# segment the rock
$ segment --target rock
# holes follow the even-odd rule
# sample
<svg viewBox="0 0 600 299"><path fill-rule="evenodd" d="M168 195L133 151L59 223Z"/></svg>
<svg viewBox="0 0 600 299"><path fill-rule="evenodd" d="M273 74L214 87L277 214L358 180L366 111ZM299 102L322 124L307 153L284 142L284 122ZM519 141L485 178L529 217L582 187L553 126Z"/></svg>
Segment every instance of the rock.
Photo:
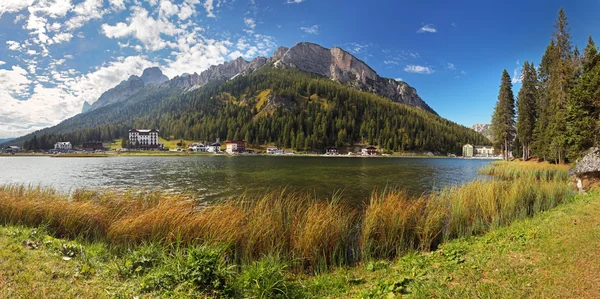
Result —
<svg viewBox="0 0 600 299"><path fill-rule="evenodd" d="M493 138L491 130L491 125L489 124L475 124L471 126L471 130L472 129L481 135L487 138L491 141L493 141Z"/></svg>
<svg viewBox="0 0 600 299"><path fill-rule="evenodd" d="M339 47L335 47L328 49L316 44L305 42L301 42L289 49L282 47L278 49L269 61L274 61L274 66L284 68L284 67L295 68L301 71L317 74L362 91L372 92L397 102L423 109L432 113L437 114L434 110L427 105L418 95L415 89L404 82L398 81L393 79L380 77L372 68L365 63Z"/></svg>
<svg viewBox="0 0 600 299"><path fill-rule="evenodd" d="M86 101L84 101L82 109L82 113L84 113L90 110L92 106L93 105L91 105Z"/></svg>
<svg viewBox="0 0 600 299"><path fill-rule="evenodd" d="M145 85L154 84L160 84L169 80L169 78L165 75L162 72L158 67L152 67L144 70L141 79L144 83Z"/></svg>
<svg viewBox="0 0 600 299"><path fill-rule="evenodd" d="M570 169L569 172L571 176L573 181L577 187L580 192L585 192L596 188L600 188L600 148L591 148L583 157L580 161L576 162L574 169Z"/></svg>

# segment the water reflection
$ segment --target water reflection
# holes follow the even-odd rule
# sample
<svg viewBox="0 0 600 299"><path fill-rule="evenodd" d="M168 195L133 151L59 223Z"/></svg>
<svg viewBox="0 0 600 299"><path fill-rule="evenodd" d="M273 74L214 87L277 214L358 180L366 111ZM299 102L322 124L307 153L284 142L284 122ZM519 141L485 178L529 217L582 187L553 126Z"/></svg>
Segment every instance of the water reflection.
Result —
<svg viewBox="0 0 600 299"><path fill-rule="evenodd" d="M78 188L154 189L175 192L193 192L207 201L238 195L245 191L252 195L285 187L295 191L305 191L314 193L321 198L330 197L336 192L343 192L344 198L357 203L364 201L374 189L381 189L387 187L398 187L416 195L437 190L446 186L485 177L477 175L477 170L490 162L486 160L440 159L354 158L307 157L263 157L191 156L187 157L124 157L90 158L14 157L0 157L0 161L4 171L0 171L0 184L13 184L51 185L63 191L69 191Z"/></svg>

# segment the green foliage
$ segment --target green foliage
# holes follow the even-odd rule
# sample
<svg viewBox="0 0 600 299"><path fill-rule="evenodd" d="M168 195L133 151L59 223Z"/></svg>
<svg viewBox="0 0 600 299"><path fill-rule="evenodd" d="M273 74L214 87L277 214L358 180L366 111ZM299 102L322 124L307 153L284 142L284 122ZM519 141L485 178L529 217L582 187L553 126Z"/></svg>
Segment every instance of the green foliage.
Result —
<svg viewBox="0 0 600 299"><path fill-rule="evenodd" d="M401 297L401 295L410 293L408 286L412 281L412 279L405 277L400 278L379 280L373 287L362 292L360 298L397 298Z"/></svg>
<svg viewBox="0 0 600 299"><path fill-rule="evenodd" d="M511 79L505 68L503 71L498 99L492 117L492 131L495 142L500 143L496 146L500 148L505 160L508 160L508 152L515 133L514 124L515 126L515 108L514 95L512 89Z"/></svg>
<svg viewBox="0 0 600 299"><path fill-rule="evenodd" d="M246 76L238 76L233 80L212 82L202 88L182 94L179 89L145 89L126 101L113 104L76 116L54 127L42 130L14 141L16 143L32 140L36 136L45 136L51 143L58 139L70 141L75 145L90 139L108 141L124 136L129 128L159 128L162 136L173 136L178 139L212 141L216 139L243 139L255 146L270 144L305 151L323 151L326 147L359 144L371 144L388 151L426 151L459 153L464 143L487 144L488 140L473 131L428 112L414 107L394 102L371 93L358 91L328 79L290 69L277 69L266 66ZM40 146L28 146L39 150Z"/></svg>
<svg viewBox="0 0 600 299"><path fill-rule="evenodd" d="M193 246L186 249L185 254L177 254L162 268L147 275L143 283L143 291L164 290L172 290L183 286L202 293L214 296L232 295L232 289L228 282L231 272L226 263L224 250L218 248L203 246Z"/></svg>
<svg viewBox="0 0 600 299"><path fill-rule="evenodd" d="M526 160L530 157L529 151L533 136L537 109L536 104L538 99L537 82L536 71L534 65L526 61L524 64L522 74L522 85L518 97L517 105L518 111L517 124L517 131L518 139L522 146L523 159Z"/></svg>
<svg viewBox="0 0 600 299"><path fill-rule="evenodd" d="M286 273L287 265L276 257L269 256L244 267L236 280L236 288L239 294L247 298L300 298L304 297L299 286L298 286L288 278Z"/></svg>

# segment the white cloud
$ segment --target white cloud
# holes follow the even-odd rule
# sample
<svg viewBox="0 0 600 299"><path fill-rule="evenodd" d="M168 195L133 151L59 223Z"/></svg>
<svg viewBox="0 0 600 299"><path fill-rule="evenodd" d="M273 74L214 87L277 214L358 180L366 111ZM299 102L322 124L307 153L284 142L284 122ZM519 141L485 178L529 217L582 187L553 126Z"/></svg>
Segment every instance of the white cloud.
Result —
<svg viewBox="0 0 600 299"><path fill-rule="evenodd" d="M447 64L446 68L450 70L456 70L456 68L454 64L452 63L447 63Z"/></svg>
<svg viewBox="0 0 600 299"><path fill-rule="evenodd" d="M298 4L303 2L306 0L287 0L287 2L285 3L290 4Z"/></svg>
<svg viewBox="0 0 600 299"><path fill-rule="evenodd" d="M369 45L367 44L362 44L354 42L352 42L345 45L347 51L355 55L359 54L365 51L369 48Z"/></svg>
<svg viewBox="0 0 600 299"><path fill-rule="evenodd" d="M1 16L5 13L12 13L20 11L26 8L31 6L33 4L34 0L3 0L1 1L0 2L0 16Z"/></svg>
<svg viewBox="0 0 600 299"><path fill-rule="evenodd" d="M213 0L206 0L203 6L205 8L208 17L215 18L215 16L213 12L214 9Z"/></svg>
<svg viewBox="0 0 600 299"><path fill-rule="evenodd" d="M417 33L436 33L437 31L437 30L432 24L429 24L425 25L418 30Z"/></svg>
<svg viewBox="0 0 600 299"><path fill-rule="evenodd" d="M5 62L0 60L0 66L1 66L7 63Z"/></svg>
<svg viewBox="0 0 600 299"><path fill-rule="evenodd" d="M162 49L169 45L166 41L162 39L161 34L173 36L179 33L183 33L183 30L178 28L172 23L167 20L161 19L157 20L149 16L147 10L137 7L131 17L128 18L128 24L120 22L113 26L106 24L102 24L102 32L109 38L120 38L132 36L141 41L148 50L154 51Z"/></svg>
<svg viewBox="0 0 600 299"><path fill-rule="evenodd" d="M114 11L120 11L124 9L125 9L125 5L124 0L109 0L109 2Z"/></svg>
<svg viewBox="0 0 600 299"><path fill-rule="evenodd" d="M254 30L256 26L256 23L254 19L250 18L244 18L244 22L246 26L252 30Z"/></svg>
<svg viewBox="0 0 600 299"><path fill-rule="evenodd" d="M315 35L319 33L318 30L318 25L312 25L314 26L306 27L301 27L300 30L301 30L308 34L312 34Z"/></svg>
<svg viewBox="0 0 600 299"><path fill-rule="evenodd" d="M411 73L426 74L430 74L434 73L434 72L433 68L427 66L415 65L407 65L404 69L405 72Z"/></svg>
<svg viewBox="0 0 600 299"><path fill-rule="evenodd" d="M61 18L65 16L73 7L70 0L49 0L45 1L40 1L36 3L28 9L31 14L43 14L48 16L52 18Z"/></svg>
<svg viewBox="0 0 600 299"><path fill-rule="evenodd" d="M7 41L6 44L8 45L8 49L14 51L18 51L23 50L23 46L18 42L14 41Z"/></svg>
<svg viewBox="0 0 600 299"><path fill-rule="evenodd" d="M398 61L392 60L384 60L384 62L383 63L387 65L394 64L394 65L398 65L399 63Z"/></svg>
<svg viewBox="0 0 600 299"><path fill-rule="evenodd" d="M405 81L401 78L395 78L394 80L401 82L403 82Z"/></svg>
<svg viewBox="0 0 600 299"><path fill-rule="evenodd" d="M172 3L168 0L161 0L159 10L159 14L163 17L169 18L170 17L176 14L178 14L179 10L178 6Z"/></svg>
<svg viewBox="0 0 600 299"><path fill-rule="evenodd" d="M59 43L68 42L72 39L73 35L71 33L65 32L63 33L59 33L55 35L52 39L54 43L59 44Z"/></svg>
<svg viewBox="0 0 600 299"><path fill-rule="evenodd" d="M101 19L106 11L102 9L103 5L103 0L86 0L78 4L74 7L73 11L76 15L70 19L66 23L66 25L69 30L79 29L89 21L93 19Z"/></svg>
<svg viewBox="0 0 600 299"><path fill-rule="evenodd" d="M511 79L511 83L513 84L520 83L518 84L522 83L523 76L522 71L522 67L520 63L520 60L518 60L516 61L516 65L517 65L513 71L513 74Z"/></svg>

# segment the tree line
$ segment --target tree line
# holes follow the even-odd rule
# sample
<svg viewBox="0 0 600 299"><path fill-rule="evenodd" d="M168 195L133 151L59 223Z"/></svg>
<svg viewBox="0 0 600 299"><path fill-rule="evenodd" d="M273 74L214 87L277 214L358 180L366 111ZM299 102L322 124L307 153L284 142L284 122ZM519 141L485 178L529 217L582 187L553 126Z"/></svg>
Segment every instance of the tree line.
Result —
<svg viewBox="0 0 600 299"><path fill-rule="evenodd" d="M554 26L555 30L537 69L533 63L525 61L521 75L522 85L517 97L516 104L513 96L511 79L507 71L503 71L498 99L492 117L492 131L495 147L503 153L505 159L508 159L508 151L512 150L515 156L522 156L524 161L536 156L542 160L558 163L563 163L576 160L585 150L600 143L600 67L598 49L590 35L582 55L572 43L566 15L561 8Z"/></svg>
<svg viewBox="0 0 600 299"><path fill-rule="evenodd" d="M389 152L408 151L430 151L442 153L460 153L463 144L490 144L486 138L467 128L420 109L392 101L369 92L359 91L326 78L292 69L281 69L270 67L264 67L252 73L230 80L214 81L197 90L185 92L179 89L165 90L149 88L125 102L112 104L77 116L55 127L43 130L29 136L25 141L26 149L46 149L55 141L69 141L76 146L86 141L110 141L124 137L130 128L158 128L161 136L181 139L205 141L243 139L252 146L262 146L270 144L302 151L322 151L328 147L338 147L368 144Z"/></svg>

